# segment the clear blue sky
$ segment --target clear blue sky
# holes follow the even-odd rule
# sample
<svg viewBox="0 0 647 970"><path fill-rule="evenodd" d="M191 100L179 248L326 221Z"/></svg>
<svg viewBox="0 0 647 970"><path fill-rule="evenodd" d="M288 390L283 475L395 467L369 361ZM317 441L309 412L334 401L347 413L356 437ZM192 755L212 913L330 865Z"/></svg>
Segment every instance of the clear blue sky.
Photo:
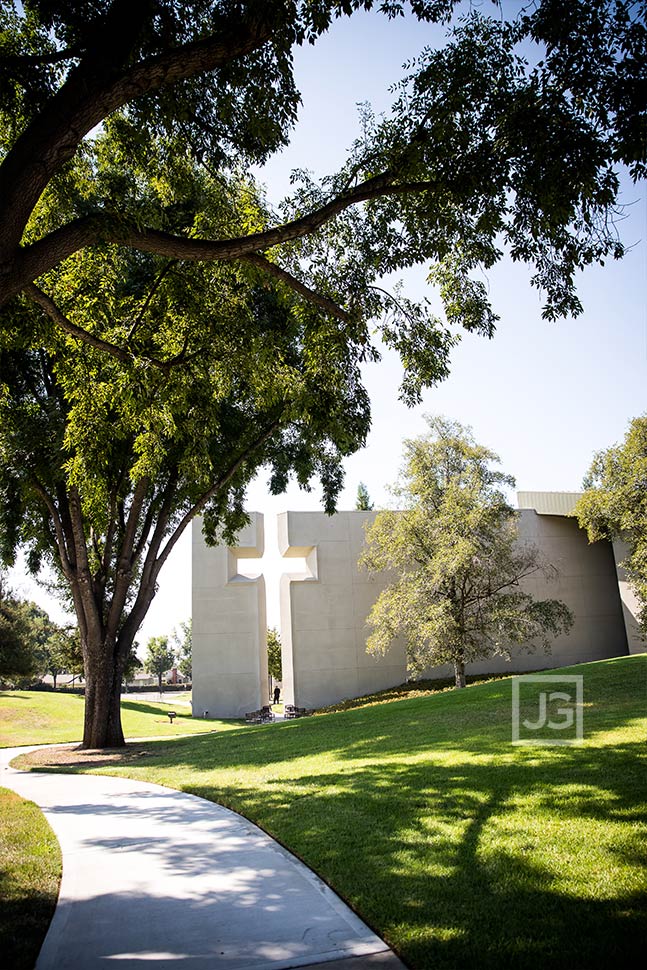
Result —
<svg viewBox="0 0 647 970"><path fill-rule="evenodd" d="M621 441L631 418L647 411L647 213L645 186L636 187L627 179L622 194L628 210L619 230L624 243L633 247L623 261L584 272L578 285L585 312L579 317L549 324L541 319L541 296L529 286L529 268L504 261L487 275L491 298L501 319L493 341L467 334L453 354L451 376L441 385L424 393L423 405L410 411L397 401L401 370L396 355L387 352L380 364L367 366L364 377L372 400L373 424L367 447L346 462L346 483L338 508L353 508L358 484L362 480L378 506L390 501L385 487L395 480L400 463L402 439L423 433L425 413L442 414L472 426L477 439L500 455L503 469L516 477L519 490L578 490L594 451ZM377 111L387 109L392 99L387 87L401 76L401 64L436 38L433 29L409 20L388 21L379 16L362 14L339 22L317 45L296 52L296 77L304 102L291 146L260 173L273 203L289 191L289 172L294 168L308 168L318 177L336 169L357 132L357 104L369 101ZM190 537L186 535L160 575L160 589L137 640L143 645L149 636L166 633L190 615ZM264 512L268 547L274 542L276 511L320 508L320 490L304 493L293 487L283 496L271 500L262 477L250 488L248 508ZM405 277L407 295L432 297L424 268ZM51 601L20 573L13 576L13 583L59 616ZM276 624L274 568L267 566L269 623Z"/></svg>

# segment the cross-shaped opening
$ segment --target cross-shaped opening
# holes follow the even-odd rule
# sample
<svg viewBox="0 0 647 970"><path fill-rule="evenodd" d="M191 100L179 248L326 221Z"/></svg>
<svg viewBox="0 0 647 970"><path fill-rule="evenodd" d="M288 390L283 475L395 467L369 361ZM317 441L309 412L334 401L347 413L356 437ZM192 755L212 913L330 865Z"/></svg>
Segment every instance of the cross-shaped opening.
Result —
<svg viewBox="0 0 647 970"><path fill-rule="evenodd" d="M277 521L277 516L265 516L265 544L263 556L253 558L237 557L236 568L238 576L254 579L262 575L265 579L266 595L266 611L268 628L276 628L281 636L280 595L280 584L281 576L287 574L301 574L306 578L314 578L313 566L311 556L282 555L279 548Z"/></svg>

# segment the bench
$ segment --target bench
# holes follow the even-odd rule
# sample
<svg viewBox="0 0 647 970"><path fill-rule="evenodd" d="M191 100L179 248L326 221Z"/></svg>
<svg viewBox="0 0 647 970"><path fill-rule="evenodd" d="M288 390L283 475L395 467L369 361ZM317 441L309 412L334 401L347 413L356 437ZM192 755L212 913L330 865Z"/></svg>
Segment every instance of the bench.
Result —
<svg viewBox="0 0 647 970"><path fill-rule="evenodd" d="M284 719L290 719L305 716L307 715L307 709L285 704L284 707Z"/></svg>
<svg viewBox="0 0 647 970"><path fill-rule="evenodd" d="M247 723L265 723L273 721L275 718L270 706L264 706L259 710L253 711L245 714L245 719Z"/></svg>

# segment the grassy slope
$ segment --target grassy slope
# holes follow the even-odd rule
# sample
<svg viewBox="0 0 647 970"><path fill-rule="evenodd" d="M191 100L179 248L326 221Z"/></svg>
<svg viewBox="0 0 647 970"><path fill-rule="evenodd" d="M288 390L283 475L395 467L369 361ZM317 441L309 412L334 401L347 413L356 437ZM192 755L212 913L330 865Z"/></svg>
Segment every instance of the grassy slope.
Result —
<svg viewBox="0 0 647 970"><path fill-rule="evenodd" d="M84 699L80 695L33 691L2 691L0 695L0 748L31 744L68 742L81 740L83 732ZM171 738L184 734L195 734L213 730L226 730L238 725L223 721L192 719L189 708L170 703L154 703L136 700L131 696L122 699L122 723L126 738L147 737ZM175 709L177 716L171 725L165 713Z"/></svg>
<svg viewBox="0 0 647 970"><path fill-rule="evenodd" d="M16 970L32 970L53 914L58 895L62 869L60 848L54 834L37 806L4 788L0 788L0 897L2 901L0 923L0 953L3 966Z"/></svg>
<svg viewBox="0 0 647 970"><path fill-rule="evenodd" d="M647 696L647 655L572 667L569 672L585 675L584 745L564 747L516 747L511 744L511 681L501 680L456 693L444 693L276 725L242 728L228 733L147 745L147 762L105 772L145 779L189 791L232 807L263 826L322 875L414 968L599 968L635 962L644 947L647 876L644 853L647 824L644 715Z"/></svg>

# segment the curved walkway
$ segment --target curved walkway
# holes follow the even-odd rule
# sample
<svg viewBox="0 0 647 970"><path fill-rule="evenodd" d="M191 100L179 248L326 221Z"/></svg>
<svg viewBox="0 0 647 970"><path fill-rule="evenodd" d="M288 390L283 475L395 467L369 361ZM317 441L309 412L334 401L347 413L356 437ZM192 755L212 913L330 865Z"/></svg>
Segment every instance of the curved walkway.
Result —
<svg viewBox="0 0 647 970"><path fill-rule="evenodd" d="M8 766L9 760L32 747L0 750L0 784L39 804L59 840L63 856L63 876L58 904L37 963L37 970L84 970L94 968L176 970L272 970L332 962L333 970L404 967L386 945L315 874L258 828L240 816L207 800L155 785L117 777L20 772Z"/></svg>

